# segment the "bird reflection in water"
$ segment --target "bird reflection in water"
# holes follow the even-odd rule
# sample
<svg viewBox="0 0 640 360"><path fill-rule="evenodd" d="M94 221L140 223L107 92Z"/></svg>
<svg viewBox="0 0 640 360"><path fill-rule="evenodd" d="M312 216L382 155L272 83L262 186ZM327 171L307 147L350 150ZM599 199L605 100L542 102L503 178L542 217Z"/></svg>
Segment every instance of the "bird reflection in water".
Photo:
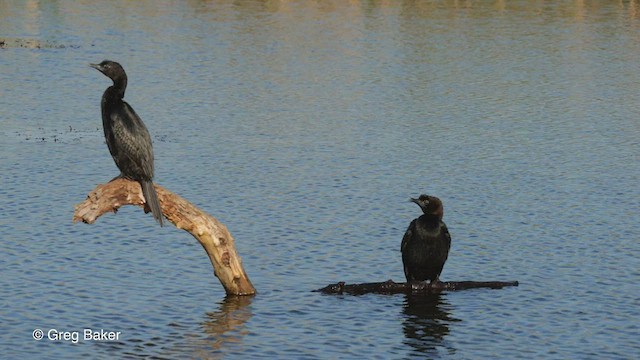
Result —
<svg viewBox="0 0 640 360"><path fill-rule="evenodd" d="M250 332L245 326L246 322L253 316L250 305L253 299L253 296L227 296L220 304L219 310L207 313L203 325L204 337L203 341L205 344L201 348L203 352L204 358L209 358L212 353L230 346L238 346L242 341L243 337Z"/></svg>
<svg viewBox="0 0 640 360"><path fill-rule="evenodd" d="M455 353L455 349L451 344L446 341L446 337L449 333L449 323L461 321L450 316L451 306L446 300L446 294L438 294L414 295L407 295L403 308L404 321L403 322L403 328L405 339L404 343L412 347L417 354L431 358L438 357L442 355L450 355Z"/></svg>

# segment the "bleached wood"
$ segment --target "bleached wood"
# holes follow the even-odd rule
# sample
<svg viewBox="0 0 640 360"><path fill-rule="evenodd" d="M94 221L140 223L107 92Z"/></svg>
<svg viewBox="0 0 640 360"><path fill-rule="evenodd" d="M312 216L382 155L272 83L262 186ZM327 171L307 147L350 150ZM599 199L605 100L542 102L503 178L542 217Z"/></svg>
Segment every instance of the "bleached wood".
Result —
<svg viewBox="0 0 640 360"><path fill-rule="evenodd" d="M213 266L215 275L220 281L228 295L253 295L256 291L243 268L241 260L235 248L234 240L226 226L210 215L204 212L183 198L154 183L163 215L178 228L188 232L197 239L208 255ZM92 224L102 215L108 212L116 212L121 207L127 205L136 205L146 209L140 185L135 181L120 178L105 184L101 184L88 194L87 199L75 207L73 222L81 221L88 224Z"/></svg>

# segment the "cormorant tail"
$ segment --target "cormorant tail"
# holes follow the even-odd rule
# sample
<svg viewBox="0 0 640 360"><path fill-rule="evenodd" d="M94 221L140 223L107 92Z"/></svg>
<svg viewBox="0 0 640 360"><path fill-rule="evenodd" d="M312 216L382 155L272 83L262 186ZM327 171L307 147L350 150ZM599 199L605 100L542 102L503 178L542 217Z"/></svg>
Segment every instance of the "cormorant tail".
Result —
<svg viewBox="0 0 640 360"><path fill-rule="evenodd" d="M163 226L163 217L162 212L156 192L152 181L140 181L140 182L145 200L153 215L160 225Z"/></svg>

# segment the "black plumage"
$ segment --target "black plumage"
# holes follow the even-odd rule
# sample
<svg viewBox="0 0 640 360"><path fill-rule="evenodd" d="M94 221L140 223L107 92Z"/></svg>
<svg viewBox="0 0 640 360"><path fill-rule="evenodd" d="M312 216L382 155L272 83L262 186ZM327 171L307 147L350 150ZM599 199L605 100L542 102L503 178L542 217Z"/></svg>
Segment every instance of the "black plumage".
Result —
<svg viewBox="0 0 640 360"><path fill-rule="evenodd" d="M127 84L127 76L121 65L116 62L106 60L98 64L90 64L90 66L98 70L108 77L113 80L113 85L106 89L102 98L101 105L104 135L110 152L121 173L118 177L123 177L140 182L145 200L154 217L162 227L163 223L162 212L152 180L154 176L154 158L151 138L145 125L129 104L123 100Z"/></svg>
<svg viewBox="0 0 640 360"><path fill-rule="evenodd" d="M429 280L431 284L439 281L439 276L447 259L451 243L451 238L447 227L443 221L443 206L441 200L435 196L421 195L416 199L410 199L420 207L424 214L411 222L402 240L401 249L405 275L408 282Z"/></svg>

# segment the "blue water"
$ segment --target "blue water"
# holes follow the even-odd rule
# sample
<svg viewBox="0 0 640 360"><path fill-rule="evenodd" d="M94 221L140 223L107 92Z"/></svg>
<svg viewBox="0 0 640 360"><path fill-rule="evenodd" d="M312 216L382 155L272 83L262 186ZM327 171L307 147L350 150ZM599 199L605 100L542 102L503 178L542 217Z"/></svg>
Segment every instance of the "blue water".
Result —
<svg viewBox="0 0 640 360"><path fill-rule="evenodd" d="M9 1L0 4L0 138L0 353L2 358L281 358L632 359L640 354L640 187L639 3L635 2L366 2L301 2ZM121 62L130 76L126 98L144 120L154 139L157 182L218 218L231 230L246 271L259 293L254 297L227 300L200 245L188 234L171 226L160 228L149 215L132 206L102 217L93 225L71 224L74 209L96 185L118 175L102 136L99 101L110 81L87 64L107 58ZM441 278L445 280L518 280L521 286L499 290L476 289L414 299L402 295L328 296L310 291L341 280L351 283L404 279L399 248L404 230L420 210L407 199L423 192L441 197L454 244ZM121 332L117 341L51 341L45 335L51 329L82 332L84 328ZM32 339L34 328L46 332L42 341Z"/></svg>

